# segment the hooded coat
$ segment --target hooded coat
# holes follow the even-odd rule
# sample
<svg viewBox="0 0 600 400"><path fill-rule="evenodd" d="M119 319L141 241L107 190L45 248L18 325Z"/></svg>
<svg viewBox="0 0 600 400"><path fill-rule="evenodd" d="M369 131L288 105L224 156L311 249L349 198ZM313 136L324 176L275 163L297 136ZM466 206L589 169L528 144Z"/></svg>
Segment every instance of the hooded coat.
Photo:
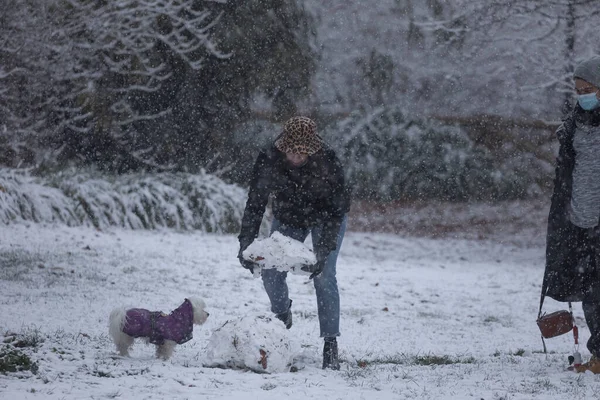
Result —
<svg viewBox="0 0 600 400"><path fill-rule="evenodd" d="M326 255L337 248L337 238L342 221L350 206L350 190L345 180L342 166L334 151L325 146L319 151L309 157L306 164L300 167L293 168L287 163L285 154L272 145L260 152L254 165L239 238L242 247L249 245L258 235L265 208L271 195L273 213L275 218L285 225L297 228L323 227L323 233L315 251L317 255Z"/></svg>
<svg viewBox="0 0 600 400"><path fill-rule="evenodd" d="M578 124L600 126L600 112L586 112L577 105L573 111L563 122L556 132L560 145L555 172L554 189L552 196L548 220L546 250L546 263L542 289L542 294L559 301L582 301L585 297L597 292L596 288L600 286L600 277L596 265L594 248L599 238L590 235L589 230L581 228L571 223L569 219L569 206L571 199L575 161L575 150L573 146L573 140Z"/></svg>

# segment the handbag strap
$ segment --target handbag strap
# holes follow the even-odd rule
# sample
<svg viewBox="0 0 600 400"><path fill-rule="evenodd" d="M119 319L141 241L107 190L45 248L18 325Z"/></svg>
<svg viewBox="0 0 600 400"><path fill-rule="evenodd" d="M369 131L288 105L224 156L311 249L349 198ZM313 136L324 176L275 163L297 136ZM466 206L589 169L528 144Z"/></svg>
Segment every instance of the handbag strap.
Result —
<svg viewBox="0 0 600 400"><path fill-rule="evenodd" d="M538 314L538 319L541 318L543 305L548 286L547 283L547 279L544 275L541 292L539 309ZM573 329L574 341L577 350L578 344L578 329L574 322L573 312L572 307L572 303L568 302L569 311L571 318ZM541 336L543 346L543 350L546 355L547 353L547 348L545 342L544 336Z"/></svg>
<svg viewBox="0 0 600 400"><path fill-rule="evenodd" d="M572 308L572 303L570 302L568 303L569 307L569 311L571 316L571 320L573 332L575 351L578 351L579 341L578 328L576 324L575 325L575 321Z"/></svg>
<svg viewBox="0 0 600 400"><path fill-rule="evenodd" d="M547 291L548 285L546 274L544 274L544 276L541 291L540 302L539 306L538 319L541 317L542 313L542 308L545 297Z"/></svg>

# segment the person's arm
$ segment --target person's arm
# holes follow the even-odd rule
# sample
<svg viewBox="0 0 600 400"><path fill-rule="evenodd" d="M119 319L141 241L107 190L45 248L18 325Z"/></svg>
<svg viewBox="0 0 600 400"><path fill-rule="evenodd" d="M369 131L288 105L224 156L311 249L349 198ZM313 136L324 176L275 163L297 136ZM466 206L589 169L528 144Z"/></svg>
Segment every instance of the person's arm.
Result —
<svg viewBox="0 0 600 400"><path fill-rule="evenodd" d="M573 138L575 131L575 118L572 112L571 114L566 117L556 131L555 134L561 146L573 146Z"/></svg>
<svg viewBox="0 0 600 400"><path fill-rule="evenodd" d="M254 165L250 183L248 196L242 221L240 233L238 237L240 244L240 251L242 251L251 244L258 235L261 223L268 200L270 192L271 168L266 152L261 151Z"/></svg>
<svg viewBox="0 0 600 400"><path fill-rule="evenodd" d="M326 210L327 216L323 222L323 231L317 248L315 252L318 258L326 258L330 252L336 250L338 236L343 219L350 206L350 190L345 178L343 168L337 156L333 152L328 156L329 166L328 177L331 188L331 194L328 199L328 206Z"/></svg>
<svg viewBox="0 0 600 400"><path fill-rule="evenodd" d="M572 185L572 177L575 152L573 148L573 138L576 129L574 115L570 114L563 122L556 132L556 136L560 145L555 167L554 188L551 200L551 219L557 218L561 219L568 219L567 212L567 206L571 199ZM556 212L557 208L561 212Z"/></svg>

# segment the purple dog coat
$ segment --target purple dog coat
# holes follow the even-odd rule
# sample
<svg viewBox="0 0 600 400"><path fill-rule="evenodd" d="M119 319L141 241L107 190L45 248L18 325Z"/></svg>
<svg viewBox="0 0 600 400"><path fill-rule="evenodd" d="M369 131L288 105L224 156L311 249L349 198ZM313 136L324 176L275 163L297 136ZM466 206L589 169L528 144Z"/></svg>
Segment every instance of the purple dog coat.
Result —
<svg viewBox="0 0 600 400"><path fill-rule="evenodd" d="M134 338L145 337L149 338L150 343L159 345L163 344L165 340L171 340L179 344L184 343L192 339L193 323L193 308L191 302L186 298L184 303L168 315L164 314L159 311L150 312L149 310L137 308L126 310L126 321L122 329L124 333Z"/></svg>

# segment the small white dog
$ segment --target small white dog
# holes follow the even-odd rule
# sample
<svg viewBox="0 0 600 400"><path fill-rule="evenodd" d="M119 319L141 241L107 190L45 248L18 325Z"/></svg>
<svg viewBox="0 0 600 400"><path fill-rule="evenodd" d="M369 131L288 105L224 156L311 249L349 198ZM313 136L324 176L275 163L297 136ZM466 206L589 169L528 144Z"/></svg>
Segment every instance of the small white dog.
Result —
<svg viewBox="0 0 600 400"><path fill-rule="evenodd" d="M129 350L134 342L135 338L144 338L148 342L156 345L156 356L165 360L171 357L176 345L184 343L192 339L193 325L201 325L207 320L209 313L205 311L205 304L203 300L198 298L187 298L180 306L167 315L159 311L151 311L139 308L126 309L122 307L114 309L111 313L109 319L109 333L121 356L129 356Z"/></svg>

